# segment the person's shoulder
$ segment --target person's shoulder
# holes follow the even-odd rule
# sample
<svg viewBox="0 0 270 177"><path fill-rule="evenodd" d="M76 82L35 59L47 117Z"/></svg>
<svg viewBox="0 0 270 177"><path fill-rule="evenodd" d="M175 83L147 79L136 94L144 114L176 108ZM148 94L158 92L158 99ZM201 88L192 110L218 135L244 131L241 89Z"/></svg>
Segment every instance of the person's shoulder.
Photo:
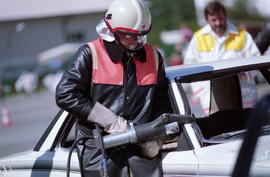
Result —
<svg viewBox="0 0 270 177"><path fill-rule="evenodd" d="M194 35L202 34L201 33L204 27L203 27L201 28L200 28L194 32Z"/></svg>
<svg viewBox="0 0 270 177"><path fill-rule="evenodd" d="M77 50L76 55L77 56L81 56L90 57L88 56L92 55L92 53L90 47L87 43L84 43L80 45Z"/></svg>
<svg viewBox="0 0 270 177"><path fill-rule="evenodd" d="M88 44L86 43L82 44L78 49L78 51L89 51L90 48Z"/></svg>
<svg viewBox="0 0 270 177"><path fill-rule="evenodd" d="M90 48L90 45L95 43L99 41L104 41L99 39L101 38L97 38L97 39L90 41L84 43L84 45L83 43L81 47L86 47Z"/></svg>
<svg viewBox="0 0 270 177"><path fill-rule="evenodd" d="M97 43L102 43L107 42L101 39L102 38L98 38L96 39L95 39L91 41L86 42L83 44L82 44L80 48L88 50L91 48L91 44L94 45Z"/></svg>
<svg viewBox="0 0 270 177"><path fill-rule="evenodd" d="M211 32L211 28L209 24L207 24L205 25L197 30L197 31L194 32L194 35L198 35L209 34Z"/></svg>
<svg viewBox="0 0 270 177"><path fill-rule="evenodd" d="M250 32L249 32L245 29L240 28L239 31L240 35L241 33L244 34L245 34L246 38L252 40L253 42L253 38Z"/></svg>

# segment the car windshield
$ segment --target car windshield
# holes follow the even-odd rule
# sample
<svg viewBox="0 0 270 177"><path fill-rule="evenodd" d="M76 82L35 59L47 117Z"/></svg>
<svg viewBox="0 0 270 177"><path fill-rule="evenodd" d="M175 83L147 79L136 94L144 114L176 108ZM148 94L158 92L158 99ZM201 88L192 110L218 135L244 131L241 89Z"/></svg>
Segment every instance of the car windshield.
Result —
<svg viewBox="0 0 270 177"><path fill-rule="evenodd" d="M228 141L240 138L242 138L245 133L246 123L249 115L259 99L269 91L269 84L259 70L250 70L252 71L237 73L236 72L230 73L220 74L216 76L207 76L207 78L201 78L201 80L196 79L196 81L185 79L184 80L178 79L178 85L182 91L181 95L187 97L183 100L186 100L185 105L188 109L188 114L192 114L196 118L198 127L195 126L195 131L199 131L203 138L215 141ZM270 133L268 128L266 132ZM270 74L268 70L266 74Z"/></svg>

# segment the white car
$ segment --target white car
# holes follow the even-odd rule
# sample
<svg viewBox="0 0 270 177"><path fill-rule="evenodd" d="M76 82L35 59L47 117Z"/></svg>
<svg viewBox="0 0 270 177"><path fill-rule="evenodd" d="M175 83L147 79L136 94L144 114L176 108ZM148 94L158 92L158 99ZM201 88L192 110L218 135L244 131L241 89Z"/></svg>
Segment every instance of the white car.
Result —
<svg viewBox="0 0 270 177"><path fill-rule="evenodd" d="M166 143L161 151L163 160L162 161L162 166L164 177L181 176L231 176L233 171L246 130L244 122L248 119L250 113L253 109L244 109L241 104L241 91L238 77L240 73L251 71L261 78L265 78L264 82L259 81L256 85L259 99L269 92L270 74L270 57L261 56L257 57L212 62L190 65L184 65L169 67L166 68L167 77L169 81L169 88L171 103L175 114L188 115L194 117L196 121L183 124L179 135ZM5 157L0 159L0 176L28 177L59 177L66 176L68 153L74 141L74 121L67 112L60 110L36 145L33 150ZM215 101L215 106L209 116L203 116L198 103L194 102L190 88L190 83L209 80L212 82L211 93L211 103L214 98L220 98ZM270 176L270 130L269 126L264 126L263 133L260 138L260 155L256 156L256 161L253 165L251 176ZM70 174L71 177L81 176L77 155L74 150L71 157ZM213 88L217 85L221 82L221 86ZM221 87L222 91L214 91ZM227 96L229 92L232 96ZM227 106L222 105L226 102Z"/></svg>

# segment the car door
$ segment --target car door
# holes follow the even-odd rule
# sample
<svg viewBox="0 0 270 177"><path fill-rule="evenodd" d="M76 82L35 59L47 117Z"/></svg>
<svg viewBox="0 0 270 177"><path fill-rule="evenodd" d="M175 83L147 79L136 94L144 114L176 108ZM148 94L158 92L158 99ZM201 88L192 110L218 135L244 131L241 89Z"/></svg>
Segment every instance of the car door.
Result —
<svg viewBox="0 0 270 177"><path fill-rule="evenodd" d="M260 101L257 105L255 110L251 114L246 135L237 159L232 175L232 177L244 177L249 176L253 177L255 176L266 177L270 176L270 116L269 112L270 108L270 95L265 95Z"/></svg>

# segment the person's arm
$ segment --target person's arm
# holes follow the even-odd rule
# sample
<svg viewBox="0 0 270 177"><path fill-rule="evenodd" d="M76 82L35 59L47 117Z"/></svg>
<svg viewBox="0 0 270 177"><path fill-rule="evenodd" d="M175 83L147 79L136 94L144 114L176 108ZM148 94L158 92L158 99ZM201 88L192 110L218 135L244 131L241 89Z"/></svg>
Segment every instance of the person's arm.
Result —
<svg viewBox="0 0 270 177"><path fill-rule="evenodd" d="M75 56L74 61L66 70L57 86L56 91L56 102L59 107L67 111L79 119L84 121L96 123L102 127L103 127L106 132L111 133L119 132L124 131L127 127L127 121L123 118L114 114L111 110L107 108L103 105L98 102L94 103L92 101L90 93L92 79L92 59L91 52L88 46L85 45L78 50Z"/></svg>
<svg viewBox="0 0 270 177"><path fill-rule="evenodd" d="M245 51L245 55L244 57L260 56L261 55L259 50L252 37L250 34L251 33L246 32L246 41L244 51Z"/></svg>
<svg viewBox="0 0 270 177"><path fill-rule="evenodd" d="M87 118L94 105L95 104L91 101L90 92L91 79L92 69L92 61L89 47L85 45L85 46L80 47L75 55L73 63L69 65L69 66L65 71L61 79L56 88L56 104L61 108L67 111L73 115L81 120L87 120Z"/></svg>
<svg viewBox="0 0 270 177"><path fill-rule="evenodd" d="M196 40L195 37L193 37L190 42L187 48L184 58L184 64L188 64L197 63L199 58L200 58L197 48L196 44Z"/></svg>

